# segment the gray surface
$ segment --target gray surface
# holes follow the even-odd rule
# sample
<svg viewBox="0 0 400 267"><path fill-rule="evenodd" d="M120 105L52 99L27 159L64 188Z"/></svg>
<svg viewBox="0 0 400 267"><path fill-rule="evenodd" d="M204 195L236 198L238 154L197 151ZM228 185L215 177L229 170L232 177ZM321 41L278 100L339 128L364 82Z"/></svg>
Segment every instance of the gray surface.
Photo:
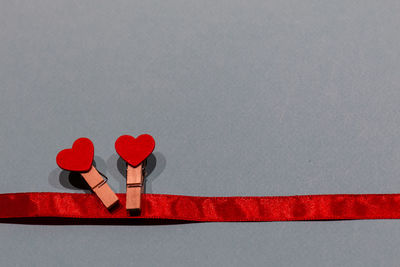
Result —
<svg viewBox="0 0 400 267"><path fill-rule="evenodd" d="M54 157L60 149L70 146L76 137L87 136L94 140L97 166L109 176L112 188L123 193L124 181L118 170L114 142L119 135L149 133L155 137L157 166L149 178L148 192L193 195L275 195L341 193L400 193L400 15L399 1L161 1L49 1L0 1L0 193L36 191L83 192L61 181ZM291 266L396 266L400 260L400 220L372 221L249 223L215 223L162 226L64 226L0 225L0 266L49 266L60 265L125 266L260 266L265 264Z"/></svg>

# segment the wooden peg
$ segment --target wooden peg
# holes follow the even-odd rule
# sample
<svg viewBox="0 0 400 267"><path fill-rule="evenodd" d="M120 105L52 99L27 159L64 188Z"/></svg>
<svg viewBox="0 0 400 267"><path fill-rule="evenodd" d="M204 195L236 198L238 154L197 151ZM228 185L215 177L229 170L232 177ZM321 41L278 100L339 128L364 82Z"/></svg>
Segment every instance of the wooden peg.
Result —
<svg viewBox="0 0 400 267"><path fill-rule="evenodd" d="M92 190L98 197L102 202L107 209L113 208L119 201L117 196L112 190L102 176L96 169L93 165L94 149L93 144L90 139L82 137L76 140L73 144L72 148L63 150L58 153L56 160L59 167L65 170L79 172L84 179L88 184Z"/></svg>
<svg viewBox="0 0 400 267"><path fill-rule="evenodd" d="M82 176L88 184L92 190L102 202L107 209L110 209L114 207L118 202L119 201L117 196L110 187L97 170L93 165L90 170L86 172L81 173Z"/></svg>
<svg viewBox="0 0 400 267"><path fill-rule="evenodd" d="M141 208L141 195L143 191L143 185L144 173L143 162L136 167L135 167L127 163L127 176L126 199L126 208L129 212L134 213L139 213Z"/></svg>
<svg viewBox="0 0 400 267"><path fill-rule="evenodd" d="M126 204L126 208L130 213L132 215L136 215L140 214L141 208L141 194L143 193L144 173L144 166L146 159L152 152L154 150L155 144L154 138L146 133L135 138L129 135L120 136L115 143L116 152L127 162L127 185Z"/></svg>

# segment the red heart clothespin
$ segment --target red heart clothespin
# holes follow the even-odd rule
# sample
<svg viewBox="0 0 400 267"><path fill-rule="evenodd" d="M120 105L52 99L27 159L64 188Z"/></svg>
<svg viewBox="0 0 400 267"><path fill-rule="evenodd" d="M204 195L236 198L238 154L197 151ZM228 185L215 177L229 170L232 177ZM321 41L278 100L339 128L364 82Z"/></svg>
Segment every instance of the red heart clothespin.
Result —
<svg viewBox="0 0 400 267"><path fill-rule="evenodd" d="M127 181L126 204L126 209L132 213L140 213L141 205L141 194L143 191L143 185L145 162L146 158L153 152L155 146L155 142L152 136L147 134L143 134L135 138L129 135L125 135L121 136L116 140L115 145L116 152L127 162Z"/></svg>
<svg viewBox="0 0 400 267"><path fill-rule="evenodd" d="M92 164L94 155L94 148L93 144L90 139L82 137L76 140L73 144L72 149L65 149L59 152L56 158L57 163L59 167L65 170L79 172L88 184L93 191L98 197L102 202L107 209L110 209L116 205L119 201L117 196L109 186L102 176Z"/></svg>

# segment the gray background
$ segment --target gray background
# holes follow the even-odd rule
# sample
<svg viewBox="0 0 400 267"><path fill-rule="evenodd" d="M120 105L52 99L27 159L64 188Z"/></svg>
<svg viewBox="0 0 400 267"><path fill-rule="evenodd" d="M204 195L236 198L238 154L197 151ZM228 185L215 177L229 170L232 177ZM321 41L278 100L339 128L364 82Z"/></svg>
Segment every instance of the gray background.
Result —
<svg viewBox="0 0 400 267"><path fill-rule="evenodd" d="M400 193L400 1L312 1L308 0L238 1L58 1L43 1L0 1L0 193L32 191L85 192L66 183L55 162L56 152L71 145L76 138L86 136L94 140L97 167L106 174L113 189L123 193L125 180L118 170L114 142L119 135L149 133L155 137L157 165L148 178L147 192L208 196L320 194L331 193ZM84 226L0 225L0 266L52 266L56 265L137 266L258 266L267 264L277 266L396 266L400 260L400 220L377 220L371 221L228 223L215 223L151 226Z"/></svg>

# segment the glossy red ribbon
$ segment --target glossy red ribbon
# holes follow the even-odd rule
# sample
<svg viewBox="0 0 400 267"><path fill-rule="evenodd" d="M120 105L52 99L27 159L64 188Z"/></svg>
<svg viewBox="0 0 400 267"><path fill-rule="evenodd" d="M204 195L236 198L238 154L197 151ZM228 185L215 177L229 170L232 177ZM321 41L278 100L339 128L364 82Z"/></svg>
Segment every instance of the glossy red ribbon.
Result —
<svg viewBox="0 0 400 267"><path fill-rule="evenodd" d="M133 224L141 221L164 222L237 222L264 221L329 220L372 219L400 219L400 194L320 195L248 197L203 197L153 194L142 194L142 212L140 216L130 216L125 209L125 194L118 194L121 205L111 212L104 208L94 194L58 193L33 193L22 193L0 194L0 222L40 223L45 222L66 224L85 223L93 224L102 223L122 223Z"/></svg>

